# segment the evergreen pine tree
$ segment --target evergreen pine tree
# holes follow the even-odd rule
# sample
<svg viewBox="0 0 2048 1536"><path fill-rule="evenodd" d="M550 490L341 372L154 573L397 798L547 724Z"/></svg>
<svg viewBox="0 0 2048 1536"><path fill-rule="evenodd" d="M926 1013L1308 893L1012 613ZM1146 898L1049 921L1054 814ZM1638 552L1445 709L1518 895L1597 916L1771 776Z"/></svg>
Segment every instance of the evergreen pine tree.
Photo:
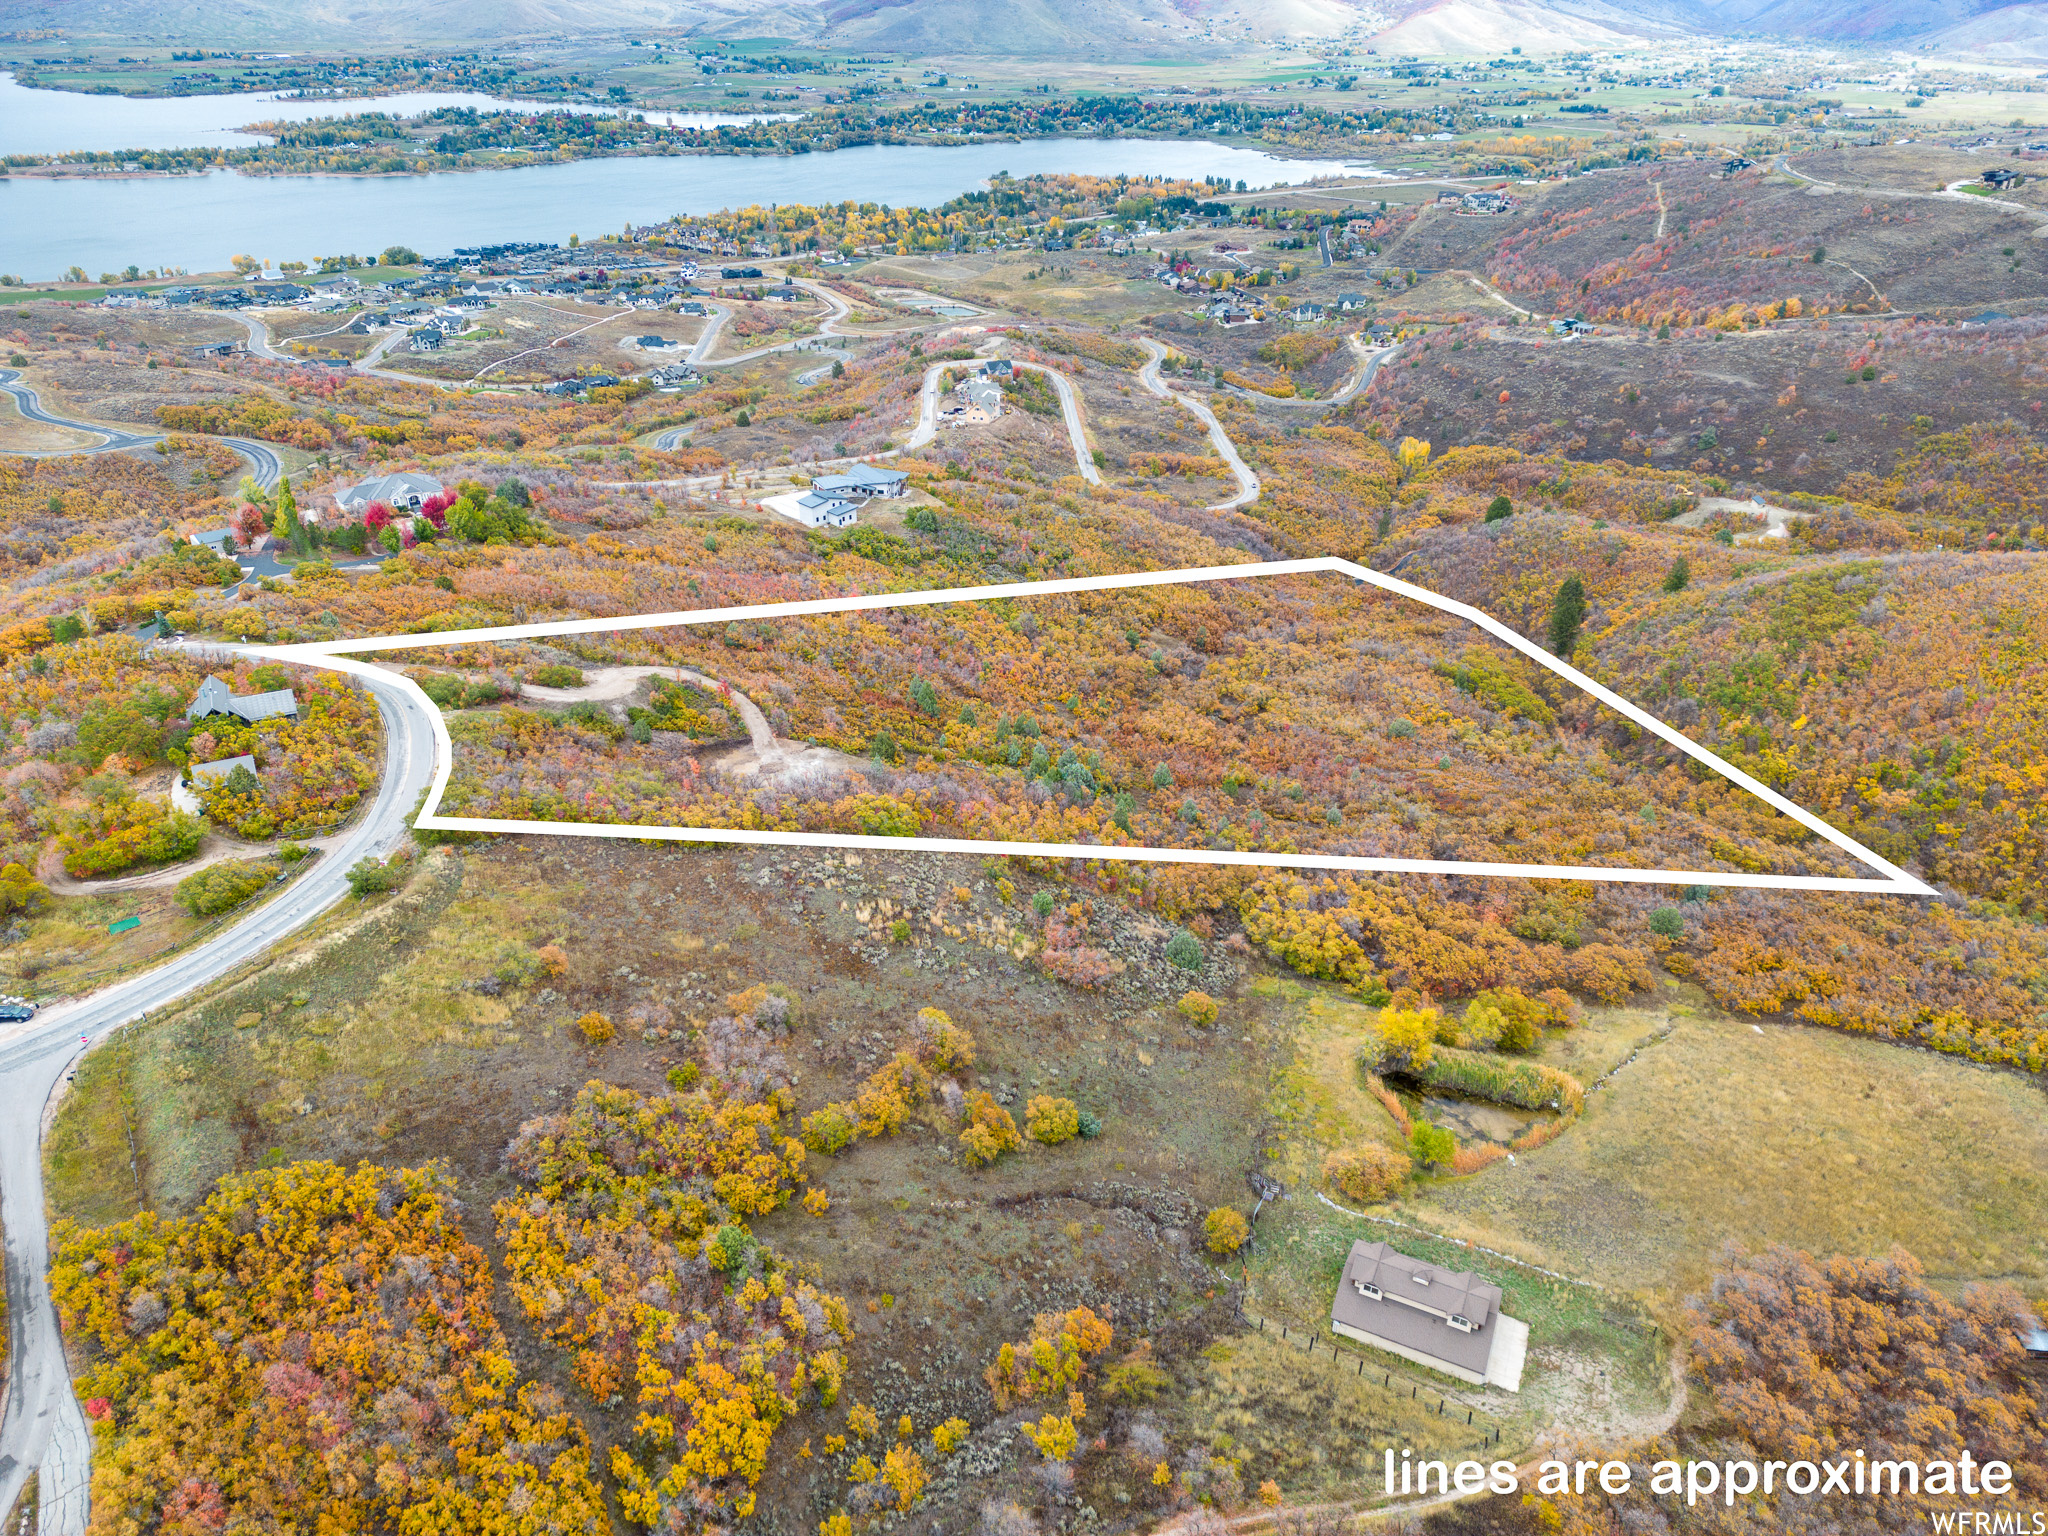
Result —
<svg viewBox="0 0 2048 1536"><path fill-rule="evenodd" d="M1549 633L1551 648L1556 655L1568 657L1575 646L1587 609L1585 596L1580 578L1574 574L1561 583L1553 602Z"/></svg>

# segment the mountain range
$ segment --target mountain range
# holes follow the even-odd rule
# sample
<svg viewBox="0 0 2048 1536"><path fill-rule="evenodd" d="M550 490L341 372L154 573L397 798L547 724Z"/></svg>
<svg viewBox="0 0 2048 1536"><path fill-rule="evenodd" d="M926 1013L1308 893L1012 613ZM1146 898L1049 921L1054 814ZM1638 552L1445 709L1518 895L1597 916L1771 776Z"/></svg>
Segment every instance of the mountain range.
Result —
<svg viewBox="0 0 2048 1536"><path fill-rule="evenodd" d="M2048 2L1980 0L1635 0L1626 6L1601 0L1200 0L1006 0L995 7L944 0L404 0L0 0L0 33L54 29L72 37L212 43L216 46L382 47L411 44L574 40L661 32L706 38L776 38L803 45L945 57L981 56L1112 61L1207 58L1232 51L1248 40L1364 35L1381 53L1490 54L1518 45L1527 53L1630 45L1684 36L1746 36L1902 47L2014 65L2048 58Z"/></svg>

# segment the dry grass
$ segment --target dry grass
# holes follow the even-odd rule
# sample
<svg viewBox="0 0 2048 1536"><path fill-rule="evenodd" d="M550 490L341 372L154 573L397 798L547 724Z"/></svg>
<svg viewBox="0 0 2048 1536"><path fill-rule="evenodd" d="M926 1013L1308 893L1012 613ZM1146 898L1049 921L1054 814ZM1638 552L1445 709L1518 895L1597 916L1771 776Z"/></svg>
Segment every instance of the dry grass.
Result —
<svg viewBox="0 0 2048 1536"><path fill-rule="evenodd" d="M0 451L11 453L59 453L83 450L98 441L93 435L71 429L30 421L21 416L13 395L0 395Z"/></svg>
<svg viewBox="0 0 2048 1536"><path fill-rule="evenodd" d="M374 924L314 946L131 1040L127 1048L93 1053L52 1129L49 1157L52 1202L62 1214L105 1220L116 1191L129 1208L186 1209L223 1173L243 1168L271 1150L290 1155L372 1155L404 1116L394 1112L420 1088L422 1073L446 1085L474 1081L475 1068L521 1041L525 994L510 986L496 998L471 990L471 983L547 939L565 893L549 886L520 884L458 897L459 870L430 863L406 893L382 907ZM124 1116L108 1106L111 1099L137 1106ZM380 968L379 950L394 957Z"/></svg>
<svg viewBox="0 0 2048 1536"><path fill-rule="evenodd" d="M427 354L392 353L388 366L430 378L467 378L502 362L509 365L491 375L493 382L536 382L570 377L586 367L620 374L651 364L655 356L621 350L621 340L641 334L658 334L693 343L704 322L696 318L579 304L571 300L534 298L504 300L478 317L478 327L501 334L476 341L449 340L439 352ZM675 360L681 353L665 353L662 360Z"/></svg>
<svg viewBox="0 0 2048 1536"><path fill-rule="evenodd" d="M1071 320L1095 326L1133 322L1169 304L1174 297L1144 276L1153 261L1149 255L1129 258L1070 251L1066 252L1014 252L949 262L903 257L864 269L862 279L880 287L894 281L941 296L951 294L968 303L989 305L1011 313L1052 320Z"/></svg>
<svg viewBox="0 0 2048 1536"><path fill-rule="evenodd" d="M57 898L44 913L26 921L26 936L8 949L4 965L0 965L0 990L33 992L41 996L75 994L105 983L114 975L151 965L211 924L193 917L175 901L174 884L98 894ZM108 933L108 925L131 916L142 918L140 926L117 935Z"/></svg>
<svg viewBox="0 0 2048 1536"><path fill-rule="evenodd" d="M1204 1358L1206 1368L1187 1405L1190 1424L1212 1446L1248 1458L1246 1484L1271 1476L1296 1503L1318 1492L1348 1491L1356 1496L1376 1487L1385 1447L1408 1447L1430 1459L1490 1459L1484 1443L1492 1422L1467 1424L1465 1408L1438 1410L1441 1394L1418 1395L1420 1371L1384 1386L1384 1369L1358 1352L1333 1353L1326 1338L1313 1356L1271 1334L1251 1333L1211 1345Z"/></svg>
<svg viewBox="0 0 2048 1536"><path fill-rule="evenodd" d="M2048 1207L2048 1132L2038 1088L2018 1078L1932 1055L1815 1029L1750 1025L1714 1011L1695 999L1670 1005L1671 1032L1589 1098L1582 1122L1545 1148L1469 1180L1443 1183L1407 1203L1414 1219L1612 1285L1674 1297L1699 1286L1723 1243L1786 1243L1818 1253L1882 1254L1896 1243L1911 1249L1937 1278L2008 1276L2035 1294L2048 1289L2048 1241L2037 1216ZM1562 1053L1546 1058L1572 1069Z"/></svg>
<svg viewBox="0 0 2048 1536"><path fill-rule="evenodd" d="M1319 1183L1323 1156L1338 1147L1372 1140L1397 1148L1403 1141L1390 1113L1367 1089L1354 1064L1354 1053L1376 1012L1330 991L1279 978L1261 978L1254 991L1295 1003L1295 1056L1275 1074L1267 1107L1268 1120L1281 1134L1269 1151L1271 1173L1291 1188L1306 1191Z"/></svg>

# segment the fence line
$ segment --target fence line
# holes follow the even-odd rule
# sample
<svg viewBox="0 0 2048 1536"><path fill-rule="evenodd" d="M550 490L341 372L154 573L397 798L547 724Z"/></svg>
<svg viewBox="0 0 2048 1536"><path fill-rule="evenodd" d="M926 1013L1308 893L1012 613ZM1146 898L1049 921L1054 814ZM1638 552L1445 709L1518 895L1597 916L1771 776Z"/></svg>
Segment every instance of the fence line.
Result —
<svg viewBox="0 0 2048 1536"><path fill-rule="evenodd" d="M1301 1347L1312 1359L1316 1354L1320 1335L1313 1329L1292 1330L1283 1322L1275 1322L1281 1341L1295 1345L1297 1333L1302 1341ZM1348 1357L1355 1362L1354 1375L1362 1380L1368 1360L1365 1355L1343 1351L1333 1340L1329 1345L1333 1368L1341 1369L1342 1361ZM1467 1404L1467 1423L1488 1431L1483 1444L1490 1446L1500 1443L1503 1433L1502 1424L1495 1418L1489 1426L1476 1424L1476 1408ZM1245 1312L1240 1308L1241 1313L1262 1335L1268 1331L1268 1320L1262 1315ZM1420 1401L1420 1383L1404 1377L1411 1387L1411 1401ZM1447 1416L1448 1396L1440 1392L1437 1416ZM1391 1370L1382 1368L1382 1388L1391 1390L1393 1384Z"/></svg>

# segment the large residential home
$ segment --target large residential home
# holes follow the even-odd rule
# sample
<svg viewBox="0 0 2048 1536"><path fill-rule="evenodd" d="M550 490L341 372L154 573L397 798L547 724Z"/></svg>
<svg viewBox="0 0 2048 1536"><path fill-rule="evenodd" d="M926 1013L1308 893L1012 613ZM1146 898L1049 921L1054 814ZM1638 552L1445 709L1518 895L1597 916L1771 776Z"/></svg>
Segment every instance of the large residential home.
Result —
<svg viewBox="0 0 2048 1536"><path fill-rule="evenodd" d="M857 520L858 504L850 499L821 492L815 488L799 494L770 497L764 504L780 514L811 528L827 527L840 528L852 525Z"/></svg>
<svg viewBox="0 0 2048 1536"><path fill-rule="evenodd" d="M399 512L416 511L428 498L443 494L443 484L431 476L414 471L399 471L364 480L335 493L336 506L344 513L360 516L374 503L382 503Z"/></svg>
<svg viewBox="0 0 2048 1536"><path fill-rule="evenodd" d="M893 498L906 495L908 478L905 472L885 469L857 462L843 473L816 477L811 488L826 494L844 497L851 496Z"/></svg>
<svg viewBox="0 0 2048 1536"><path fill-rule="evenodd" d="M985 378L977 377L963 382L957 389L964 403L946 414L955 421L969 425L979 425L994 421L1002 413L1002 391L999 385Z"/></svg>
<svg viewBox="0 0 2048 1536"><path fill-rule="evenodd" d="M298 709L294 692L290 688L250 695L235 695L228 683L217 675L208 675L184 713L187 719L195 723L208 717L226 715L252 723L274 718L295 717Z"/></svg>
<svg viewBox="0 0 2048 1536"><path fill-rule="evenodd" d="M414 330L409 336L407 344L408 350L415 353L439 350L444 339L443 332L437 328L429 326Z"/></svg>
<svg viewBox="0 0 2048 1536"><path fill-rule="evenodd" d="M1333 1332L1476 1385L1495 1385L1518 1392L1527 1349L1528 1325L1501 1312L1502 1291L1471 1272L1446 1270L1394 1250L1388 1243L1359 1240L1353 1243L1339 1281L1330 1319Z"/></svg>

